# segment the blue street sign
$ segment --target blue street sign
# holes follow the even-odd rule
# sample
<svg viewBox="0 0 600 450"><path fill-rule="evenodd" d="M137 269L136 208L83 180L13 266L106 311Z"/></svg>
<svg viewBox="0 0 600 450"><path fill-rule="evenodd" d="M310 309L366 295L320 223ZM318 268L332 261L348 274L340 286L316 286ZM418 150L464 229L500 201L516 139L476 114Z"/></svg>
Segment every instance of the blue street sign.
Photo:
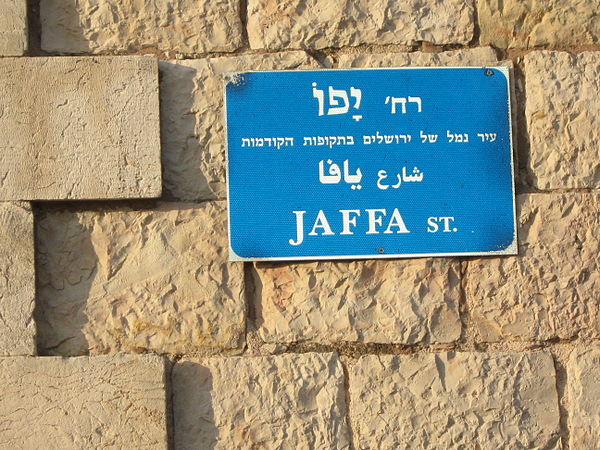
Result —
<svg viewBox="0 0 600 450"><path fill-rule="evenodd" d="M517 253L511 130L509 70L505 67L436 68L256 72L227 74L225 81L227 134L230 260L307 260L469 255L508 255Z"/></svg>

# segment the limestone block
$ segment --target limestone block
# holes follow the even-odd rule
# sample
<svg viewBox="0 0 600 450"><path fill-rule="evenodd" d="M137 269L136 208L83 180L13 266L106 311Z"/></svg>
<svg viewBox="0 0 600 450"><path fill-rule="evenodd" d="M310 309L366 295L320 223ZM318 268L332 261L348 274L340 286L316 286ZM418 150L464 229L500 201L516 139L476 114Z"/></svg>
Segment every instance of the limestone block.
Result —
<svg viewBox="0 0 600 450"><path fill-rule="evenodd" d="M338 56L338 67L343 68L386 67L421 66L442 66L446 65L457 66L476 66L497 63L497 57L494 51L491 47L477 47L479 48L450 51L438 53L415 52L407 53L387 53L375 54L363 53L343 54Z"/></svg>
<svg viewBox="0 0 600 450"><path fill-rule="evenodd" d="M295 264L257 264L256 291L254 297L254 308L259 336L266 342L296 342L305 341L334 343L338 342L391 343L413 344L420 343L443 343L452 342L459 338L461 330L458 307L460 276L460 262L447 258L429 259L423 258L410 260L390 260L343 262L326 262Z"/></svg>
<svg viewBox="0 0 600 450"><path fill-rule="evenodd" d="M569 419L570 449L596 449L600 438L600 405L597 400L600 396L600 349L597 345L590 348L576 350L572 352L567 366L568 376Z"/></svg>
<svg viewBox="0 0 600 450"><path fill-rule="evenodd" d="M42 28L42 49L50 52L73 53L107 53L139 51L148 48L187 54L193 54L217 51L233 51L244 44L239 2L235 0L213 0L209 2L203 2L192 0L163 0L159 1L127 0L41 0L40 13Z"/></svg>
<svg viewBox="0 0 600 450"><path fill-rule="evenodd" d="M505 448L560 448L558 402L553 359L547 352L521 354L449 353L396 356L386 355L370 355L361 357L349 372L350 416L356 449L429 448L472 448L482 449Z"/></svg>
<svg viewBox="0 0 600 450"><path fill-rule="evenodd" d="M107 199L161 196L160 146L157 62L153 57L135 57L71 58L52 57L0 59L0 172L0 200L83 199Z"/></svg>
<svg viewBox="0 0 600 450"><path fill-rule="evenodd" d="M122 448L167 449L166 391L165 386L165 364L161 357L146 355L115 355L111 356L68 358L46 357L20 357L0 358L0 441L3 448L44 449Z"/></svg>
<svg viewBox="0 0 600 450"><path fill-rule="evenodd" d="M600 289L600 241L598 231L600 227L600 195L586 193L574 194L526 194L518 196L519 237L519 256L498 258L475 259L468 262L465 289L471 316L470 320L479 341L488 342L515 339L529 341L542 341L557 338L566 339L575 336L600 337L600 306L598 302Z"/></svg>
<svg viewBox="0 0 600 450"><path fill-rule="evenodd" d="M571 0L567 2L560 0L477 0L477 8L480 31L480 44L493 44L500 48L527 48L546 45L562 47L598 43L600 39L600 22L597 17L598 7L598 0Z"/></svg>
<svg viewBox="0 0 600 450"><path fill-rule="evenodd" d="M576 55L563 52L540 51L530 53L525 57L526 103L526 116L531 148L528 169L531 184L540 189L581 188L596 188L600 187L600 100L600 52L586 52Z"/></svg>
<svg viewBox="0 0 600 450"><path fill-rule="evenodd" d="M24 54L28 47L27 5L25 0L3 0L0 10L0 56L20 56Z"/></svg>
<svg viewBox="0 0 600 450"><path fill-rule="evenodd" d="M35 325L33 319L33 313L35 297L35 287L33 217L29 203L12 203L2 202L0 206L0 355L35 355Z"/></svg>
<svg viewBox="0 0 600 450"><path fill-rule="evenodd" d="M290 48L304 48L308 49L332 47L355 46L363 44L411 44L417 41L426 41L436 44L467 44L474 36L474 10L472 1L454 0L434 0L427 2L426 7L421 0L374 0L327 2L316 0L248 0L248 34L251 48L281 49Z"/></svg>
<svg viewBox="0 0 600 450"><path fill-rule="evenodd" d="M226 195L226 185L225 181L226 165L224 125L223 74L227 72L261 70L317 68L318 64L304 52L285 52L276 54L254 55L235 57L161 62L161 129L163 153L164 183L167 195L180 200L191 201L210 199L224 199Z"/></svg>
<svg viewBox="0 0 600 450"><path fill-rule="evenodd" d="M214 449L253 448L302 449L349 449L349 438L346 423L346 413L343 370L338 358L333 354L306 353L264 357L252 357L212 358L203 360L185 359L178 362L173 368L175 447L183 449L209 448Z"/></svg>
<svg viewBox="0 0 600 450"><path fill-rule="evenodd" d="M238 348L243 345L246 306L243 296L243 264L227 264L227 247L225 202L199 204L159 203L155 209L142 211L125 208L110 210L78 212L50 208L42 214L37 224L38 268L38 306L36 310L38 329L38 347L43 354L72 355L150 351L175 354L192 353L206 350Z"/></svg>

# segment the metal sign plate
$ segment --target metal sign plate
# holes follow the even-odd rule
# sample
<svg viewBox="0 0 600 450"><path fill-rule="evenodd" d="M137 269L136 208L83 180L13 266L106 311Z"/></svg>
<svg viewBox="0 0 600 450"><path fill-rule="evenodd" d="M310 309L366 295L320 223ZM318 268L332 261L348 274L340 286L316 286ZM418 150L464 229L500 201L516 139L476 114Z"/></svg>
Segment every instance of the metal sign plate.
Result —
<svg viewBox="0 0 600 450"><path fill-rule="evenodd" d="M421 68L260 72L227 74L225 82L227 137L230 260L309 260L471 255L505 255L517 253L510 105L509 69L505 67L438 68Z"/></svg>

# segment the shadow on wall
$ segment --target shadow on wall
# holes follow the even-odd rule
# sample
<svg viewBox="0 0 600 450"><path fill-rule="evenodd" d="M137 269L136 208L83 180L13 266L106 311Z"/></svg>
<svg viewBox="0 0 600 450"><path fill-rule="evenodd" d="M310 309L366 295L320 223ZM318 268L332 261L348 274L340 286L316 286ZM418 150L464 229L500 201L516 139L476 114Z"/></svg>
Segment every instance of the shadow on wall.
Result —
<svg viewBox="0 0 600 450"><path fill-rule="evenodd" d="M159 65L160 73L161 157L163 171L164 198L188 201L203 200L216 197L202 168L212 164L209 145L217 132L209 123L197 123L204 117L211 114L220 119L220 115L212 111L202 110L201 106L195 105L195 92L202 90L203 86L196 86L197 69L184 65L161 61ZM211 107L208 99L205 106Z"/></svg>
<svg viewBox="0 0 600 450"><path fill-rule="evenodd" d="M98 266L98 257L92 243L91 230L78 220L80 216L66 211L43 214L36 221L36 303L34 314L37 330L37 350L39 355L51 355L76 356L89 354L89 346L84 331L88 318L86 312L87 303Z"/></svg>
<svg viewBox="0 0 600 450"><path fill-rule="evenodd" d="M215 424L215 413L212 395L213 389L213 376L209 368L190 361L179 362L174 368L172 384L174 392L173 399L174 421L174 433L175 449L203 449L210 450L216 448L219 431Z"/></svg>
<svg viewBox="0 0 600 450"><path fill-rule="evenodd" d="M276 263L249 262L245 264L245 297L248 303L248 310L247 325L248 331L257 331L264 323L263 305L261 300L263 295L263 285L257 270L259 268L276 266ZM287 263L281 263L281 266L287 266Z"/></svg>
<svg viewBox="0 0 600 450"><path fill-rule="evenodd" d="M92 49L90 43L89 36L86 36L85 30L90 28L90 18L88 13L84 11L77 0L40 0L39 6L40 12L40 20L43 31L41 34L41 45L43 50L49 52L64 52L67 48L69 54L81 54L90 53ZM108 17L108 11L104 11L105 17ZM97 15L102 13L96 11Z"/></svg>

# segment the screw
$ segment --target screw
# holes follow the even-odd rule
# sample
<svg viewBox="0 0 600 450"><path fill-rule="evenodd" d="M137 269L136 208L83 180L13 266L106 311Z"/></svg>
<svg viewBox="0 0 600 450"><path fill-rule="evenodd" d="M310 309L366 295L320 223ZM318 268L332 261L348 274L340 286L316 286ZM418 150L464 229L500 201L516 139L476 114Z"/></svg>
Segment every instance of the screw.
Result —
<svg viewBox="0 0 600 450"><path fill-rule="evenodd" d="M379 248L378 252L381 254L385 252L384 248Z"/></svg>
<svg viewBox="0 0 600 450"><path fill-rule="evenodd" d="M490 69L488 69L485 71L485 75L488 76L492 76L494 75L494 71Z"/></svg>

